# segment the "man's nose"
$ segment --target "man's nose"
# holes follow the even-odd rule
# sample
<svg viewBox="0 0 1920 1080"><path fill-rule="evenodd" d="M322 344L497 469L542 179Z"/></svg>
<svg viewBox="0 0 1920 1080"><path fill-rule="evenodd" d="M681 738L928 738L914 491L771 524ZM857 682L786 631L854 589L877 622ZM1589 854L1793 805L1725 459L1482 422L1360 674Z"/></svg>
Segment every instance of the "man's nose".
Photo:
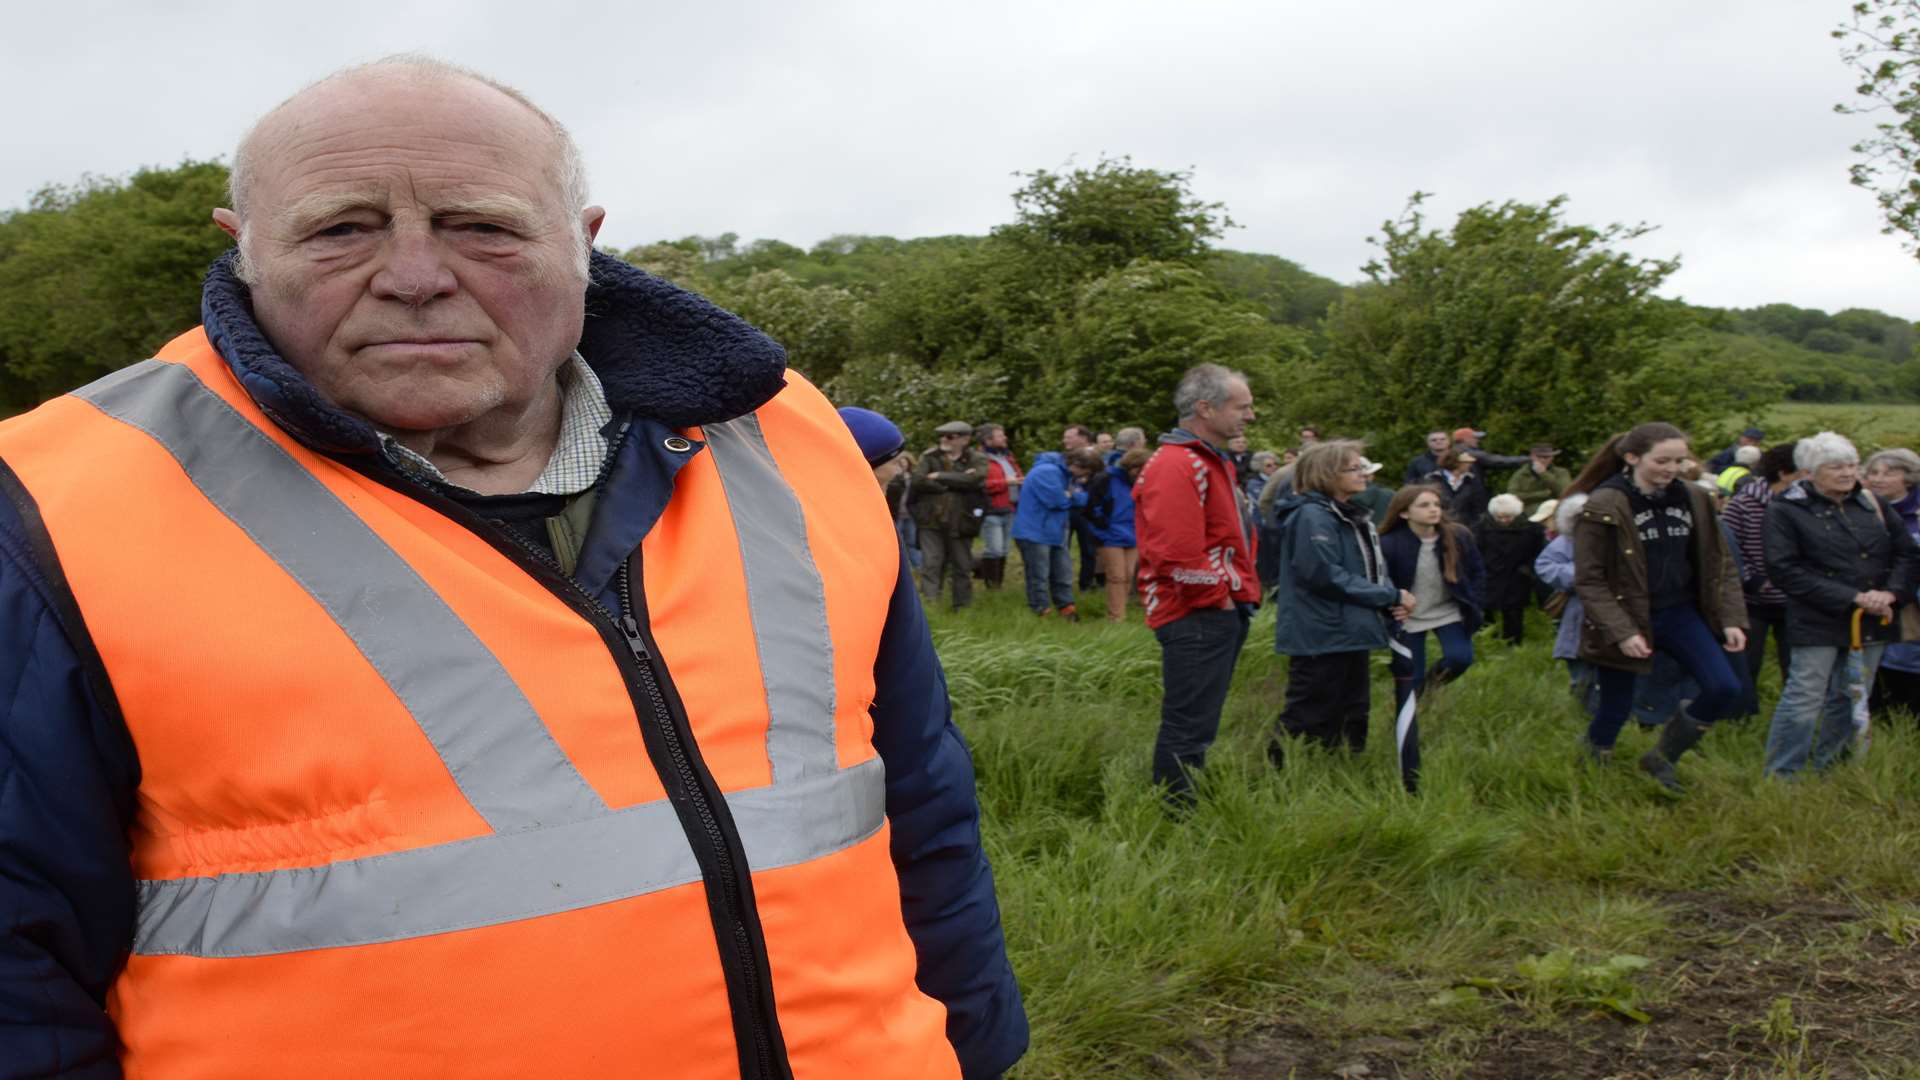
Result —
<svg viewBox="0 0 1920 1080"><path fill-rule="evenodd" d="M372 279L370 287L376 297L396 300L417 308L436 298L453 294L458 286L441 244L429 228L409 227L396 223L388 235L382 264Z"/></svg>

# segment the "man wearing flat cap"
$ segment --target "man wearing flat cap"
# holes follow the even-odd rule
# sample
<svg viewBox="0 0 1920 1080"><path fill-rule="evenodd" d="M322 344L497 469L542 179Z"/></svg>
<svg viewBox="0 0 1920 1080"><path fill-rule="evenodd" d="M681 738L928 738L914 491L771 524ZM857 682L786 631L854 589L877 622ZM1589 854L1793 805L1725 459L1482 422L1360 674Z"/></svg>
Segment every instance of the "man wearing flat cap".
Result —
<svg viewBox="0 0 1920 1080"><path fill-rule="evenodd" d="M970 446L973 429L968 422L956 420L941 424L935 430L939 442L924 453L913 472L912 507L922 553L921 588L924 601L930 606L941 598L944 576L952 579L952 606L958 611L971 603L971 540L980 532L987 506L985 480L989 464L985 456Z"/></svg>
<svg viewBox="0 0 1920 1080"><path fill-rule="evenodd" d="M1509 481L1506 492L1523 500L1523 514L1530 516L1542 503L1559 497L1572 482L1568 470L1555 464L1559 450L1551 444L1543 442L1531 446L1526 466L1517 470Z"/></svg>

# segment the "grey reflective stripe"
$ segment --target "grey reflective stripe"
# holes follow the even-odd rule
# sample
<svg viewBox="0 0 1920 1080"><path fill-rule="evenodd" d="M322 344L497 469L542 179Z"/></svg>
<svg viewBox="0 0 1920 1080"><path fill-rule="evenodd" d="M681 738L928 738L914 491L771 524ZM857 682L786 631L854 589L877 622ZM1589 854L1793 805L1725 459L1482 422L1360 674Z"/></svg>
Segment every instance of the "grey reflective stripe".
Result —
<svg viewBox="0 0 1920 1080"><path fill-rule="evenodd" d="M74 392L108 415L150 435L176 459L196 488L293 578L327 612L414 717L469 802L494 830L504 832L605 815L607 807L566 757L521 691L491 652L404 560L301 464L207 387L184 365L147 361Z"/></svg>
<svg viewBox="0 0 1920 1080"><path fill-rule="evenodd" d="M655 801L581 821L514 833L504 833L311 868L140 882L134 948L136 954L239 957L378 943L489 926L585 908L700 880L700 871L670 803ZM726 795L754 871L776 869L842 851L874 835L883 823L885 786L882 763L876 758L842 771Z"/></svg>
<svg viewBox="0 0 1920 1080"><path fill-rule="evenodd" d="M751 415L728 422L703 426L702 431L721 477L740 545L754 635L769 709L768 754L775 785L837 769L834 735L835 685L832 648L821 576L810 553L804 516L797 496L784 479L767 446L757 418Z"/></svg>

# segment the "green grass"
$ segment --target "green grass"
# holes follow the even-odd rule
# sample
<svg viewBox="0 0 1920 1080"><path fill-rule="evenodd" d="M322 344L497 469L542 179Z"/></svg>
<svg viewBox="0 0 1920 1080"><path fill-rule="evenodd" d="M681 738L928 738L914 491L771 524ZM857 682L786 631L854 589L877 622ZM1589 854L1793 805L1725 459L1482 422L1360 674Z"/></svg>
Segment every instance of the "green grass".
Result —
<svg viewBox="0 0 1920 1080"><path fill-rule="evenodd" d="M1518 650L1481 636L1479 665L1425 707L1423 793L1407 797L1394 776L1385 660L1375 673L1373 737L1364 756L1295 753L1283 774L1269 769L1262 750L1283 689L1286 663L1271 652L1272 614L1261 613L1240 662L1197 810L1185 821L1171 820L1146 782L1158 710L1159 649L1142 624L1104 625L1098 596L1083 597L1081 624L1036 619L1020 603L1015 566L1005 592L980 593L973 609L932 615L960 724L974 749L984 821L1012 955L1033 1024L1033 1046L1018 1077L1163 1074L1200 1067L1220 1038L1282 1020L1340 1037L1417 1032L1440 1066L1495 1026L1522 1022L1493 1005L1449 1004L1444 992L1465 980L1512 981L1533 957L1578 956L1581 970L1625 954L1656 961L1617 990L1658 1014L1670 979L1680 893L1766 903L1808 894L1860 904L1867 930L1920 938L1913 900L1920 892L1920 742L1909 725L1886 725L1865 757L1793 787L1760 778L1765 722L1722 726L1682 768L1694 790L1679 802L1664 797L1631 766L1652 738L1628 726L1614 767L1598 771L1577 761L1574 740L1583 727L1541 621ZM1564 1023L1581 1022L1579 1009L1546 1010Z"/></svg>
<svg viewBox="0 0 1920 1080"><path fill-rule="evenodd" d="M1920 449L1920 404L1836 404L1784 402L1767 409L1761 426L1768 432L1770 441L1813 434L1822 430L1833 430L1848 436L1864 449L1897 446Z"/></svg>

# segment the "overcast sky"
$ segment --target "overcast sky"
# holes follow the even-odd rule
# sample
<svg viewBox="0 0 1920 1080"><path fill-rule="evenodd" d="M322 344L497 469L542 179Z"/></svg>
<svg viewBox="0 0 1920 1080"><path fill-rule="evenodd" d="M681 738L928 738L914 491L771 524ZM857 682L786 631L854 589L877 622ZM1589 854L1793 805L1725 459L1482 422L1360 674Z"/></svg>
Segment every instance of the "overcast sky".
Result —
<svg viewBox="0 0 1920 1080"><path fill-rule="evenodd" d="M42 183L226 154L250 120L296 88L338 66L401 50L426 50L516 84L575 130L609 219L601 240L617 245L728 231L808 246L834 233L977 234L1009 218L1016 172L1126 155L1151 168L1192 169L1196 194L1225 203L1238 224L1224 246L1280 254L1342 282L1358 279L1376 229L1417 189L1435 193L1428 218L1442 225L1470 204L1568 194L1571 220L1658 225L1634 250L1684 260L1666 291L1696 303L1743 307L1778 301L1831 310L1863 305L1920 320L1920 264L1881 233L1872 197L1848 184L1849 147L1868 122L1832 113L1854 83L1827 33L1847 14L1846 0L1647 0L1124 3L623 3L182 3L16 5L0 45L0 99L8 103L0 172L0 206L18 206Z"/></svg>

